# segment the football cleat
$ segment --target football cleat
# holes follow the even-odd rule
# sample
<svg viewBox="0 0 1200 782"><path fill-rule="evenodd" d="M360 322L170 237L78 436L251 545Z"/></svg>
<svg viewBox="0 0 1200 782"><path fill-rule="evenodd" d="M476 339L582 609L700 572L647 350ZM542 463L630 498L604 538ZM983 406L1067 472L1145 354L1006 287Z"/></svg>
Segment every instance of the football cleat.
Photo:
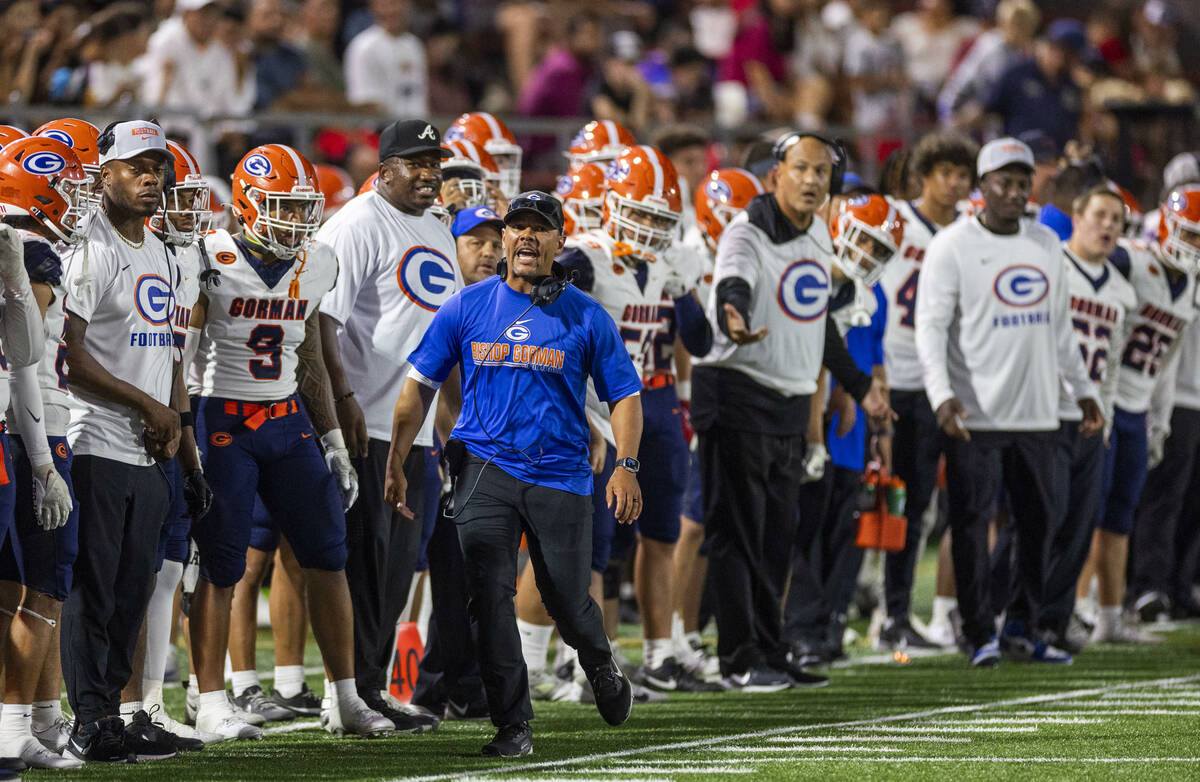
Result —
<svg viewBox="0 0 1200 782"><path fill-rule="evenodd" d="M330 733L339 736L353 734L368 738L384 737L397 731L394 722L372 708L361 697L354 697L346 708L340 708L331 701L329 707L323 710L321 716L322 727Z"/></svg>
<svg viewBox="0 0 1200 782"><path fill-rule="evenodd" d="M285 721L294 719L298 716L296 712L277 703L268 697L260 686L254 685L233 698L233 702L236 707L250 713L262 716L265 721Z"/></svg>
<svg viewBox="0 0 1200 782"><path fill-rule="evenodd" d="M32 736L25 736L18 740L0 745L0 756L19 759L25 766L31 769L70 769L79 768L85 765L83 761L71 755L60 755L50 751Z"/></svg>
<svg viewBox="0 0 1200 782"><path fill-rule="evenodd" d="M647 668L643 673L643 681L646 686L656 690L668 692L691 692L704 693L719 692L724 689L721 685L700 680L680 664L673 656L666 659L662 665L654 669Z"/></svg>
<svg viewBox="0 0 1200 782"><path fill-rule="evenodd" d="M756 667L740 673L730 674L723 678L723 684L729 689L749 693L765 693L782 691L793 687L792 679L787 674L768 667Z"/></svg>
<svg viewBox="0 0 1200 782"><path fill-rule="evenodd" d="M60 754L64 751L72 733L74 725L74 720L65 716L60 716L47 727L40 729L34 726L32 732L34 737L53 753Z"/></svg>
<svg viewBox="0 0 1200 782"><path fill-rule="evenodd" d="M272 689L270 699L274 704L291 711L297 715L319 717L321 710L321 701L305 683L297 695L290 697L284 697L277 690Z"/></svg>
<svg viewBox="0 0 1200 782"><path fill-rule="evenodd" d="M992 636L986 643L975 649L970 658L970 666L978 668L996 666L1000 661L1001 656L999 643L996 637Z"/></svg>
<svg viewBox="0 0 1200 782"><path fill-rule="evenodd" d="M210 734L217 737L217 742L236 740L260 740L263 736L262 729L245 721L244 712L234 710L231 704L226 704L226 708L217 707L207 711L201 710L197 715L195 728L202 734Z"/></svg>

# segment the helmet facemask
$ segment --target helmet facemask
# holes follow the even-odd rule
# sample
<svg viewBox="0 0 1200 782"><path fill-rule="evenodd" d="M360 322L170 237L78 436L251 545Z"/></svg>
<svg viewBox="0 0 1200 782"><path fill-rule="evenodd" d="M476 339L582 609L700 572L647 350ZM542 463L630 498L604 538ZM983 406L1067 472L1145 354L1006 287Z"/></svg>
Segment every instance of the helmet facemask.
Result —
<svg viewBox="0 0 1200 782"><path fill-rule="evenodd" d="M563 205L564 212L573 225L573 233L580 233L597 229L603 225L603 198L597 197L590 199L577 199L573 198L564 200Z"/></svg>
<svg viewBox="0 0 1200 782"><path fill-rule="evenodd" d="M210 207L210 188L203 176L189 175L184 183L177 185L165 195L166 207L151 218L151 227L162 234L166 243L176 246L187 246L193 243L198 236L208 232L211 228L213 217Z"/></svg>
<svg viewBox="0 0 1200 782"><path fill-rule="evenodd" d="M33 209L30 215L65 243L75 245L83 243L87 237L83 230L84 223L95 209L94 202L89 196L92 189L92 177L80 179L57 177L51 181L50 185L64 200L67 208L57 220L39 209Z"/></svg>
<svg viewBox="0 0 1200 782"><path fill-rule="evenodd" d="M882 277L886 264L894 255L898 249L889 235L885 232L874 230L857 220L849 220L835 241L835 253L834 260L841 272L851 279L860 282L869 289Z"/></svg>
<svg viewBox="0 0 1200 782"><path fill-rule="evenodd" d="M497 182L505 197L510 199L519 194L522 162L522 149L506 142L494 141L488 141L484 146L485 150L491 155L499 171Z"/></svg>
<svg viewBox="0 0 1200 782"><path fill-rule="evenodd" d="M654 261L673 243L681 214L671 210L664 199L648 196L639 201L618 196L614 191L607 194L607 229L619 245L628 248L628 254L650 261ZM643 224L630 216L634 211L649 217L656 225Z"/></svg>
<svg viewBox="0 0 1200 782"><path fill-rule="evenodd" d="M266 191L256 187L250 187L245 195L256 205L257 215L252 224L245 226L245 232L279 258L287 258L295 256L315 234L319 227L323 212L324 195L308 186L296 186L291 192L281 193Z"/></svg>
<svg viewBox="0 0 1200 782"><path fill-rule="evenodd" d="M1166 236L1161 245L1163 262L1172 268L1182 273L1191 274L1200 270L1200 224L1186 221L1172 211L1164 209L1163 219L1166 223ZM1191 238L1192 242L1187 241L1185 237Z"/></svg>

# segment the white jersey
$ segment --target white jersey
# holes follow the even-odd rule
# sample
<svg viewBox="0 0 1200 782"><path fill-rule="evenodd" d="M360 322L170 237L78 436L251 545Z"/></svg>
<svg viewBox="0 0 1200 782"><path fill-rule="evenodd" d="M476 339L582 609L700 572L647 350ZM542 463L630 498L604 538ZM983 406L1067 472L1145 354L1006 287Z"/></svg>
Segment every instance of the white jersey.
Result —
<svg viewBox="0 0 1200 782"><path fill-rule="evenodd" d="M1067 264L1057 235L1044 226L1022 219L1017 233L1010 235L993 234L975 217L961 219L936 233L927 250L918 284L916 338L926 391L933 410L952 397L957 397L968 412L965 424L969 430L1052 431L1059 427L1058 408L1061 376L1078 397L1099 400L1088 379L1070 323Z"/></svg>
<svg viewBox="0 0 1200 782"><path fill-rule="evenodd" d="M1064 253L1068 261L1067 278L1070 301L1070 317L1079 349L1093 389L1100 398L1106 421L1110 421L1119 373L1118 368L1124 340L1126 317L1136 309L1137 299L1134 289L1115 266L1106 260L1096 265L1076 258L1064 244ZM1064 382L1060 396L1059 417L1062 421L1082 421L1082 412L1074 400L1076 395Z"/></svg>
<svg viewBox="0 0 1200 782"><path fill-rule="evenodd" d="M271 267L263 267L225 231L217 231L205 237L208 251L220 266L222 284L204 293L208 301L202 344L196 356L201 396L248 401L279 401L294 395L297 385L298 348L305 338L307 319L316 311L323 296L331 289L338 274L337 261L329 247L313 241L291 262L279 261Z"/></svg>
<svg viewBox="0 0 1200 782"><path fill-rule="evenodd" d="M75 247L64 260L67 312L88 322L84 345L88 353L115 377L137 387L161 404L169 404L176 357L172 324L177 271L164 244L147 229L142 244L136 248L118 235L105 214L98 211L89 230L89 242ZM96 456L145 467L154 462L144 448L143 432L144 424L140 412L88 393L76 387L69 387L70 420L67 430L68 441L76 454Z"/></svg>
<svg viewBox="0 0 1200 782"><path fill-rule="evenodd" d="M1175 363L1176 380L1175 384L1174 405L1191 410L1200 410L1200 318L1196 318L1186 329L1179 350L1179 356Z"/></svg>
<svg viewBox="0 0 1200 782"><path fill-rule="evenodd" d="M815 215L808 229L776 244L763 227L752 222L749 208L730 221L720 238L714 273L714 286L707 300L706 315L713 326L714 345L706 356L694 360L695 365L724 367L742 372L757 383L787 396L814 394L823 359L826 318L830 294L832 244L826 223ZM738 346L717 327L717 286L726 278L742 278L751 286L750 329L768 328L767 336L756 343Z"/></svg>
<svg viewBox="0 0 1200 782"><path fill-rule="evenodd" d="M321 311L342 324L338 344L346 376L364 413L369 437L390 442L395 400L409 369L407 357L416 348L439 307L464 284L456 259L456 244L447 227L428 211L421 216L407 215L392 207L374 190L353 199L317 231L317 239L332 247L341 267L337 282L321 303ZM433 444L434 404L414 443L427 447Z"/></svg>
<svg viewBox="0 0 1200 782"><path fill-rule="evenodd" d="M1197 289L1194 275L1178 275L1173 283L1153 244L1121 238L1113 262L1126 274L1136 293L1138 305L1126 322L1127 337L1121 359L1116 405L1126 412L1141 413L1147 411L1158 380L1178 352L1178 343L1188 323L1195 319L1197 311Z"/></svg>
<svg viewBox="0 0 1200 782"><path fill-rule="evenodd" d="M715 256L708 244L705 233L698 225L694 225L684 233L682 244L693 252L699 263L699 276L695 283L696 294L702 306L706 303L711 292L715 267Z"/></svg>
<svg viewBox="0 0 1200 782"><path fill-rule="evenodd" d="M889 387L906 391L918 391L924 388L920 362L917 354L915 333L916 301L919 276L926 250L938 227L918 212L911 202L889 199L905 220L903 244L885 266L880 281L888 305L884 339L885 366Z"/></svg>

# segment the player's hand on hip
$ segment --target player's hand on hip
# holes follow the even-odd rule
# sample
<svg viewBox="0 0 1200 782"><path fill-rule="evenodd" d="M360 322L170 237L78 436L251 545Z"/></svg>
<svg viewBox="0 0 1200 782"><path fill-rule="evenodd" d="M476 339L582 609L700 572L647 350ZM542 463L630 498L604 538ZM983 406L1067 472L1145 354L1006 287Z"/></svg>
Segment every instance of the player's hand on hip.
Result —
<svg viewBox="0 0 1200 782"><path fill-rule="evenodd" d="M737 309L730 304L725 304L724 309L726 316L726 323L730 339L740 345L752 344L760 341L768 335L768 329L764 327L754 331L750 331L745 321Z"/></svg>
<svg viewBox="0 0 1200 782"><path fill-rule="evenodd" d="M352 507L358 496L359 490L357 475L351 462L349 454L344 441L342 429L333 429L323 435L320 440L327 466L337 481L343 502L343 509L348 510Z"/></svg>
<svg viewBox="0 0 1200 782"><path fill-rule="evenodd" d="M936 412L936 416L939 427L950 437L966 441L970 441L970 435L965 425L965 420L968 414L960 400L952 397L941 404Z"/></svg>
<svg viewBox="0 0 1200 782"><path fill-rule="evenodd" d="M201 469L184 470L183 493L189 516L194 521L201 521L212 506L213 494Z"/></svg>
<svg viewBox="0 0 1200 782"><path fill-rule="evenodd" d="M47 531L55 530L65 525L73 506L73 501L69 490L52 462L33 468L34 513L40 527Z"/></svg>
<svg viewBox="0 0 1200 782"><path fill-rule="evenodd" d="M351 458L363 458L367 457L368 439L363 411L354 397L350 396L343 398L335 404L337 417L346 442L346 447Z"/></svg>
<svg viewBox="0 0 1200 782"><path fill-rule="evenodd" d="M612 510L618 523L625 524L631 524L639 517L642 510L642 495L636 475L621 467L615 468L606 488L607 507Z"/></svg>
<svg viewBox="0 0 1200 782"><path fill-rule="evenodd" d="M407 480L404 470L404 462L394 452L389 452L384 497L388 505L409 519L415 519L415 514L406 504Z"/></svg>
<svg viewBox="0 0 1200 782"><path fill-rule="evenodd" d="M1086 437L1091 437L1103 431L1105 420L1103 413L1096 401L1091 399L1080 399L1077 404L1083 413L1083 417L1078 430Z"/></svg>

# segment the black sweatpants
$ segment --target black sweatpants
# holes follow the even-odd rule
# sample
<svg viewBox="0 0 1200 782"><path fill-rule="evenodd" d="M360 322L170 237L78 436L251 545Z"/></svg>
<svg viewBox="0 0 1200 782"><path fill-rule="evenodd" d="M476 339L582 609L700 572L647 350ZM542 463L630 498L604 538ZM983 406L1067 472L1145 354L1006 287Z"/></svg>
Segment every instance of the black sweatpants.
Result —
<svg viewBox="0 0 1200 782"><path fill-rule="evenodd" d="M1136 513L1134 531L1130 544L1130 579L1128 593L1132 600L1145 592L1160 591L1176 602L1192 603L1191 588L1195 575L1194 543L1200 535L1200 513L1193 509L1200 483L1200 410L1175 407L1171 417L1171 433L1164 445L1163 460L1148 474Z"/></svg>
<svg viewBox="0 0 1200 782"><path fill-rule="evenodd" d="M704 497L704 522L710 547L709 572L714 591L721 673L727 675L742 673L751 668L779 662L786 654L781 631L781 596L790 563L805 445L803 435L780 436L716 426L699 434Z"/></svg>
<svg viewBox="0 0 1200 782"><path fill-rule="evenodd" d="M959 605L968 642L979 648L997 633L991 602L988 527L998 490L1002 484L1009 494L1015 538L1017 569L1012 597L1007 606L1006 620L1023 622L1027 632L1036 629L1043 597L1055 507L1053 490L1056 431L1026 432L971 431L969 442L946 437L947 481L953 559Z"/></svg>
<svg viewBox="0 0 1200 782"><path fill-rule="evenodd" d="M169 511L169 483L160 465L138 466L96 456L76 454L71 473L79 514L79 554L75 564L73 584L62 611L61 648L63 674L69 702L80 726L119 713L121 691L129 683L133 655L154 581L160 533Z"/></svg>
<svg viewBox="0 0 1200 782"><path fill-rule="evenodd" d="M346 514L347 550L346 574L353 607L356 686L360 693L375 693L387 687L394 651L396 625L406 603L420 546L425 488L425 453L422 447L414 446L405 463L405 473L408 480L407 506L414 511L414 520L405 517L385 503L384 492L389 442L370 438L366 458L353 460L359 483L359 498Z"/></svg>
<svg viewBox="0 0 1200 782"><path fill-rule="evenodd" d="M612 660L600 609L588 592L591 578L592 498L525 482L471 455L455 483L454 505L466 571L469 612L478 647L478 660L493 724L502 727L532 719L527 669L522 653L515 612L518 549L522 532L525 536L539 593L563 640L577 651L581 666L587 674Z"/></svg>
<svg viewBox="0 0 1200 782"><path fill-rule="evenodd" d="M895 619L908 619L915 573L922 535L922 520L937 482L939 458L945 446L945 436L939 428L925 392L893 390L890 397L892 407L900 417L895 423L892 449L894 473L906 483L906 503L907 535L904 549L886 554L884 562L884 586L887 615Z"/></svg>

